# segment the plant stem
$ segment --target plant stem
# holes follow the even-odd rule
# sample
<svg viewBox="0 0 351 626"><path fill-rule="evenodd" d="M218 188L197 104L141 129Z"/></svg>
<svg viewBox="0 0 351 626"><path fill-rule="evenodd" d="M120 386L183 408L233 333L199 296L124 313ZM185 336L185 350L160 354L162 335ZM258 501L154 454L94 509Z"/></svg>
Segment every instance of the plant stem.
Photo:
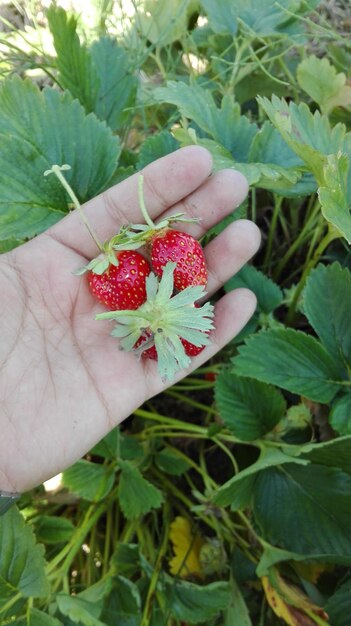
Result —
<svg viewBox="0 0 351 626"><path fill-rule="evenodd" d="M138 195L139 203L141 211L146 223L151 229L155 229L156 228L155 224L151 219L147 211L145 203L143 190L144 188L144 176L140 175L138 179Z"/></svg>
<svg viewBox="0 0 351 626"><path fill-rule="evenodd" d="M275 196L275 204L271 222L269 230L267 242L265 255L263 263L265 270L267 271L268 266L271 259L272 253L273 241L276 229L278 218L281 208L283 197L281 196Z"/></svg>
<svg viewBox="0 0 351 626"><path fill-rule="evenodd" d="M56 176L66 191L71 199L74 206L80 214L84 224L97 246L100 251L103 251L103 246L99 240L97 236L91 227L86 217L82 207L78 199L73 190L63 175L60 166L56 165L53 165L51 170Z"/></svg>
<svg viewBox="0 0 351 626"><path fill-rule="evenodd" d="M320 258L325 250L333 240L339 237L339 234L332 229L328 229L328 231L320 242L313 256L307 264L304 270L301 278L297 287L287 315L286 322L287 325L292 325L295 317L297 305L302 291L305 285L307 279L311 271L317 264Z"/></svg>
<svg viewBox="0 0 351 626"><path fill-rule="evenodd" d="M140 626L149 626L150 622L153 601L155 596L158 580L161 572L163 560L167 550L169 537L170 512L168 503L166 503L163 509L163 538L160 546L147 593L142 617Z"/></svg>

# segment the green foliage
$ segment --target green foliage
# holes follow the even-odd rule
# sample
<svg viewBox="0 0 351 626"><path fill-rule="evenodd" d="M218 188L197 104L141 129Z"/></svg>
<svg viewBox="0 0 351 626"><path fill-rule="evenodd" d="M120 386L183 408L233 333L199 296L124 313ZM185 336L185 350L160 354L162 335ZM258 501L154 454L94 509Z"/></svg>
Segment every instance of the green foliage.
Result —
<svg viewBox="0 0 351 626"><path fill-rule="evenodd" d="M243 379L236 376L231 371L224 371L217 377L215 397L220 416L226 426L235 436L244 441L251 441L261 437L273 429L283 416L286 408L286 403L281 393L272 386L250 379Z"/></svg>
<svg viewBox="0 0 351 626"><path fill-rule="evenodd" d="M85 201L96 195L105 188L117 165L120 149L118 140L94 115L86 116L81 106L67 93L62 95L50 87L41 91L29 80L24 81L16 77L0 83L0 171L0 238L5 240L11 237L19 239L33 236L45 230L63 217L68 210L68 201L60 184L52 177L44 178L43 173L54 164L68 163L72 168L67 174L67 178L81 201Z"/></svg>
<svg viewBox="0 0 351 626"><path fill-rule="evenodd" d="M45 571L44 551L42 546L37 543L31 528L25 524L23 517L16 508L11 508L0 520L0 551L1 555L0 566L0 607L6 606L6 600L11 597L14 593L18 592L25 597L43 597L49 593L49 583Z"/></svg>
<svg viewBox="0 0 351 626"><path fill-rule="evenodd" d="M312 626L311 601L323 606L332 626L348 626L350 613L351 371L351 261L349 245L351 238L351 128L350 47L341 29L344 8L335 16L316 0L262 0L179 0L130 3L138 9L130 21L119 1L95 2L79 15L51 4L45 13L49 25L35 17L31 2L26 9L27 29L0 33L3 58L0 67L0 253L4 255L62 219L71 208L68 197L55 178L42 176L54 163L71 165L66 177L82 203L181 146L199 144L211 151L214 172L229 167L245 174L251 187L248 200L206 235L205 244L237 218L254 219L262 231L262 246L251 264L242 268L224 284L224 292L244 287L253 290L258 300L255 314L240 334L205 366L144 405L62 475L62 486L54 493L40 487L23 496L18 505L0 518L0 623L6 626L174 626L198 624L231 626L276 625L278 621L265 599L261 576L268 576L277 594L283 594L278 580L297 586L308 604L298 605L306 624ZM204 569L200 556L202 548L220 551L223 567ZM187 559L193 575L182 574L181 566ZM178 575L173 574L172 561L178 559Z"/></svg>

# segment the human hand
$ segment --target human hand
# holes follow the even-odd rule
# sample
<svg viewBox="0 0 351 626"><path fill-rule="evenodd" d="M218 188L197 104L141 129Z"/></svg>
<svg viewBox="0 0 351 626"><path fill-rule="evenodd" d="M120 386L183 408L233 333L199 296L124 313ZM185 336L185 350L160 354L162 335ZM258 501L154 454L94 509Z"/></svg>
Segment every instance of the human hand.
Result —
<svg viewBox="0 0 351 626"><path fill-rule="evenodd" d="M96 246L82 223L78 212L74 211L49 230L11 252L0 257L0 308L2 323L2 339L0 347L0 490L20 492L32 488L70 465L82 456L99 440L149 398L168 387L158 375L156 363L119 350L116 340L110 336L110 322L95 321L95 315L104 309L92 296L85 277L77 277L71 273L97 254ZM201 223L178 224L176 229L188 231L197 238L228 214L243 201L247 192L247 183L242 175L232 170L223 170L210 176L212 164L210 154L203 148L192 146L177 151L149 165L143 170L146 207L153 219L180 211L191 217L201 217ZM249 220L237 220L206 246L205 253L209 276L207 291L210 296L244 265L258 249L260 240L258 228ZM88 202L84 208L89 221L102 240L109 239L123 223L140 221L136 174ZM211 343L192 362L191 368L178 374L177 380L209 359L238 333L254 312L256 301L254 294L247 289L238 289L220 298L215 307L215 330L211 332Z"/></svg>

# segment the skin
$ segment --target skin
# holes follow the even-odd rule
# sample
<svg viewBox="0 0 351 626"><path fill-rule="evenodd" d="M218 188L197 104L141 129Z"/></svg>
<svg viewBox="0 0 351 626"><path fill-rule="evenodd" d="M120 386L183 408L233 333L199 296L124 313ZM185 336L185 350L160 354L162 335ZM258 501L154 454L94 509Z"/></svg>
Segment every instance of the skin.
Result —
<svg viewBox="0 0 351 626"><path fill-rule="evenodd" d="M0 346L0 490L22 492L34 487L74 463L114 427L121 422L148 399L166 388L158 375L156 363L119 350L117 340L110 336L111 322L94 320L95 315L106 309L93 299L88 287L86 276L78 277L71 273L97 255L97 248L75 210L49 230L11 252L0 257L0 278L2 338ZM211 176L212 163L209 153L201 147L191 146L177 151L147 166L143 171L145 202L153 220L181 210L191 217L202 217L198 224L180 224L176 227L198 237L228 214L244 200L248 190L246 179L234 170L223 170ZM213 294L252 257L259 247L260 235L256 226L248 220L238 220L229 226L207 246L205 251L209 274L208 294ZM134 175L90 201L83 207L91 225L102 241L114 235L122 223L141 221L138 205L137 184L138 175ZM194 360L190 369L179 373L178 380L205 362L235 336L247 322L255 310L256 300L253 293L245 289L237 289L221 298L216 305L215 330L211 334L212 343Z"/></svg>

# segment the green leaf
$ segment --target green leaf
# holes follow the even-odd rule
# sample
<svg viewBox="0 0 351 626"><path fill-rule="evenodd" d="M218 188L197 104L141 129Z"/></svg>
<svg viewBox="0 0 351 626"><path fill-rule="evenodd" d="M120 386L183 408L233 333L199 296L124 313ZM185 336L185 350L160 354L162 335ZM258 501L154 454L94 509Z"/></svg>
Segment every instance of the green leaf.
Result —
<svg viewBox="0 0 351 626"><path fill-rule="evenodd" d="M244 441L253 441L271 431L282 418L286 410L286 403L280 391L270 385L251 379L240 378L230 371L225 370L218 375L215 385L215 397L220 417L226 426L235 436Z"/></svg>
<svg viewBox="0 0 351 626"><path fill-rule="evenodd" d="M90 602L76 596L69 595L61 592L56 595L56 600L59 610L63 615L68 617L71 621L80 625L89 626L106 626L98 619L101 613L102 605L95 602Z"/></svg>
<svg viewBox="0 0 351 626"><path fill-rule="evenodd" d="M326 220L332 224L347 240L350 245L351 242L351 215L350 211L351 205L351 194L348 188L351 182L350 173L350 160L348 155L340 152L337 154L329 155L323 169L323 182L318 191L319 201L320 199L322 213Z"/></svg>
<svg viewBox="0 0 351 626"><path fill-rule="evenodd" d="M177 450L167 449L169 448L164 448L155 454L155 462L157 466L161 471L171 475L177 476L181 475L188 470L190 466L187 460L177 454Z"/></svg>
<svg viewBox="0 0 351 626"><path fill-rule="evenodd" d="M94 455L100 456L106 459L113 460L119 456L120 452L120 443L122 435L118 426L110 431L106 436L95 445L91 452Z"/></svg>
<svg viewBox="0 0 351 626"><path fill-rule="evenodd" d="M136 13L136 20L135 24L137 29L145 39L158 46L166 46L186 36L188 27L189 10L194 4L192 0L169 0L165 3L157 0L146 0L142 9L139 7Z"/></svg>
<svg viewBox="0 0 351 626"><path fill-rule="evenodd" d="M258 270L252 265L246 264L239 272L225 283L224 288L227 291L242 287L251 289L256 294L258 307L264 313L269 314L281 304L283 299L283 294L280 288L276 283L262 272Z"/></svg>
<svg viewBox="0 0 351 626"><path fill-rule="evenodd" d="M73 168L64 174L82 203L89 200L105 188L116 167L120 149L119 138L113 137L110 130L93 115L86 116L84 110L77 101L73 101L69 94L59 94L56 90L48 88L40 91L32 81L16 77L0 82L0 239L31 237L43 231L63 217L69 208L66 193L54 176L44 177L43 173L53 165L67 163Z"/></svg>
<svg viewBox="0 0 351 626"><path fill-rule="evenodd" d="M351 476L334 467L311 464L303 468L293 463L282 466L268 469L257 476L254 487L253 510L256 522L266 539L284 549L311 557L324 555L326 559L344 563L350 563L351 538L349 531L349 522L351 511L350 491L351 487Z"/></svg>
<svg viewBox="0 0 351 626"><path fill-rule="evenodd" d="M54 544L68 541L73 535L75 528L70 519L53 515L41 515L34 520L35 533L38 541L49 544Z"/></svg>
<svg viewBox="0 0 351 626"><path fill-rule="evenodd" d="M93 43L90 50L91 56L98 79L98 83L99 87L97 92L93 110L99 119L105 120L108 126L114 131L121 129L128 121L133 113L133 108L136 102L136 95L138 83L137 77L134 73L134 68L131 64L130 57L126 49L118 45L115 39L104 37Z"/></svg>
<svg viewBox="0 0 351 626"><path fill-rule="evenodd" d="M149 512L160 507L163 501L163 496L162 492L142 476L138 469L127 461L120 462L121 472L118 495L121 508L124 514L127 519L136 519Z"/></svg>
<svg viewBox="0 0 351 626"><path fill-rule="evenodd" d="M309 461L289 456L277 448L262 447L259 459L247 468L241 471L220 487L213 499L214 505L223 506L231 505L232 510L242 509L249 505L252 497L253 488L256 478L256 474L268 468L288 463L295 463L303 465L307 465Z"/></svg>
<svg viewBox="0 0 351 626"><path fill-rule="evenodd" d="M167 604L173 616L180 620L188 621L192 624L199 623L217 616L220 611L228 606L230 599L230 585L226 582L215 582L202 586L187 582L176 580L167 583L166 592L168 600Z"/></svg>
<svg viewBox="0 0 351 626"><path fill-rule="evenodd" d="M55 49L57 54L56 63L59 73L59 77L60 85L71 93L73 97L78 99L85 108L88 113L94 110L94 105L97 96L99 83L98 79L98 75L94 67L91 56L85 45L81 45L77 32L77 17L73 15L69 16L63 8L51 5L48 9L46 14L50 30L53 37Z"/></svg>
<svg viewBox="0 0 351 626"><path fill-rule="evenodd" d="M328 615L332 626L349 626L351 611L351 578L348 578L336 591L328 600L324 608Z"/></svg>
<svg viewBox="0 0 351 626"><path fill-rule="evenodd" d="M297 68L297 79L300 86L320 107L322 112L328 114L336 107L341 106L348 106L351 102L351 87L346 85L346 75L343 73L337 73L336 69L326 57L320 58L312 55L302 61Z"/></svg>
<svg viewBox="0 0 351 626"><path fill-rule="evenodd" d="M335 262L328 266L320 264L310 274L303 293L303 310L313 328L318 335L326 349L340 365L341 372L351 365L351 327L349 321L351 306L351 272L346 268L342 268L339 263Z"/></svg>
<svg viewBox="0 0 351 626"><path fill-rule="evenodd" d="M329 441L316 444L307 444L301 447L301 454L299 454L299 458L307 459L315 463L326 466L339 468L346 473L351 474L351 436L345 436Z"/></svg>
<svg viewBox="0 0 351 626"><path fill-rule="evenodd" d="M348 393L336 399L332 406L331 411L329 417L329 422L332 427L335 431L341 435L351 435L351 393Z"/></svg>
<svg viewBox="0 0 351 626"><path fill-rule="evenodd" d="M264 548L258 565L256 569L256 576L261 577L267 575L269 575L269 571L271 567L277 563L288 561L296 561L294 562L304 561L308 560L305 555L298 554L290 551L281 549L266 542L263 543Z"/></svg>
<svg viewBox="0 0 351 626"><path fill-rule="evenodd" d="M261 381L279 386L293 393L305 396L315 401L326 403L331 401L341 387L339 383L338 371L332 358L321 344L313 337L302 332L285 328L264 330L247 338L244 345L238 348L239 355L233 359L236 373L243 376L252 377Z"/></svg>
<svg viewBox="0 0 351 626"><path fill-rule="evenodd" d="M223 619L223 626L239 626L252 626L252 622L250 616L249 611L238 584L233 577L230 582L231 594L229 606L224 612Z"/></svg>
<svg viewBox="0 0 351 626"><path fill-rule="evenodd" d="M42 545L36 544L34 534L30 526L25 524L23 517L16 507L12 507L4 516L0 517L0 607L6 603L7 599L19 592L26 597L43 597L49 594L50 587L45 572L44 549Z"/></svg>
<svg viewBox="0 0 351 626"><path fill-rule="evenodd" d="M273 124L280 132L284 140L297 155L306 163L313 173L320 186L324 183L323 169L327 161L327 156L342 151L351 152L351 134L346 134L344 124L337 124L332 128L328 118L317 111L313 114L305 103L297 105L293 102L287 103L284 99L280 99L275 96L270 100L258 96L257 101L263 108Z"/></svg>
<svg viewBox="0 0 351 626"><path fill-rule="evenodd" d="M251 123L246 116L241 115L239 104L235 103L232 97L228 95L223 97L220 108L217 107L211 92L197 85L189 86L182 82L169 81L166 87L155 88L154 97L160 102L167 102L178 107L182 115L190 119L231 154L235 160L246 163L252 140L257 131L256 123Z"/></svg>
<svg viewBox="0 0 351 626"><path fill-rule="evenodd" d="M141 146L138 159L137 166L139 170L143 168L150 163L164 156L173 152L179 148L179 143L168 130L164 130L159 133L150 136L145 140Z"/></svg>
<svg viewBox="0 0 351 626"><path fill-rule="evenodd" d="M315 179L310 173L303 171L304 163L284 140L282 136L279 132L270 122L266 121L254 137L250 148L249 157L249 162L262 165L265 164L269 166L275 171L281 174L275 185L276 192L288 197L299 195L308 195L316 191L317 185ZM286 188L282 187L285 179ZM296 183L292 184L295 176Z"/></svg>
<svg viewBox="0 0 351 626"><path fill-rule="evenodd" d="M79 496L89 501L98 501L104 498L109 493L113 486L115 478L114 472L108 467L81 459L72 466L63 472L63 477L62 479L63 485Z"/></svg>
<svg viewBox="0 0 351 626"><path fill-rule="evenodd" d="M272 3L271 0L261 0L259 3L254 0L238 0L234 3L230 0L223 0L219 3L214 0L201 0L201 4L207 13L209 24L215 33L236 35L238 27L238 19L246 25L252 32L262 35L272 35L282 31L284 26L288 19L285 8L295 12L299 7L300 3L293 0L283 0L278 3Z"/></svg>
<svg viewBox="0 0 351 626"><path fill-rule="evenodd" d="M60 621L54 617L37 609L31 607L27 613L27 615L22 617L17 620L10 622L12 626L64 626L62 621Z"/></svg>
<svg viewBox="0 0 351 626"><path fill-rule="evenodd" d="M122 576L117 576L114 581L114 585L108 601L104 604L104 609L101 615L101 619L108 624L115 624L119 626L121 620L133 616L140 616L141 600L139 589L135 583ZM131 624L135 624L133 620Z"/></svg>
<svg viewBox="0 0 351 626"><path fill-rule="evenodd" d="M113 570L115 570L117 574L130 578L137 572L140 571L140 561L139 546L135 544L128 544L118 543L111 558L111 566Z"/></svg>

